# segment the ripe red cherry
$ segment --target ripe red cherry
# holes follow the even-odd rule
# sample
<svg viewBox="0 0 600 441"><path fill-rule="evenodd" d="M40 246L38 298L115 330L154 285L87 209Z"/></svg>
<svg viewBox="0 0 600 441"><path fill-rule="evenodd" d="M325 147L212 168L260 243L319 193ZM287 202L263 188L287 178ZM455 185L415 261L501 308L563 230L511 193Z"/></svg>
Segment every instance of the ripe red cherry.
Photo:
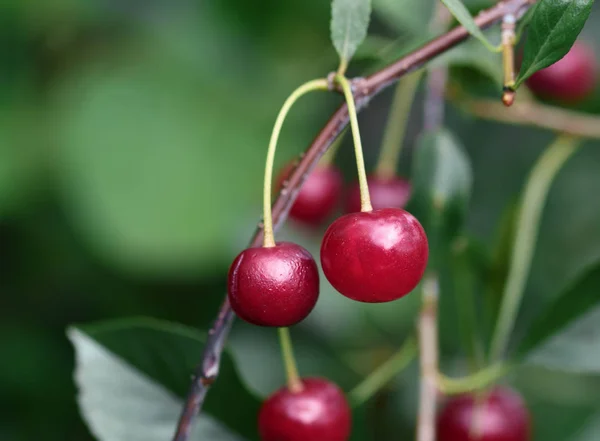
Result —
<svg viewBox="0 0 600 441"><path fill-rule="evenodd" d="M338 203L342 191L343 181L340 171L333 165L318 166L313 170L304 183L290 211L290 218L301 223L312 226L318 226L330 216ZM278 179L278 185L280 188L283 182L294 168L294 164L290 164L282 170Z"/></svg>
<svg viewBox="0 0 600 441"><path fill-rule="evenodd" d="M553 99L566 102L571 102L580 100L588 96L595 89L596 71L596 63L594 52L582 42L576 42L568 53L561 59L550 66L535 73L528 79L527 84L534 93L541 97Z"/></svg>
<svg viewBox="0 0 600 441"><path fill-rule="evenodd" d="M334 384L326 380L317 378L302 379L303 389L299 392L292 392L286 387L280 389L267 399L260 410L258 423L261 441L345 441L349 439L351 428L351 411L343 392Z"/></svg>
<svg viewBox="0 0 600 441"><path fill-rule="evenodd" d="M478 402L476 397L472 395L464 395L451 399L439 415L437 424L438 436L438 441L464 441L473 439L479 441L527 441L531 440L530 431L530 415L520 395L511 389L498 387L491 391L482 401ZM479 437L469 435L478 433Z"/></svg>
<svg viewBox="0 0 600 441"><path fill-rule="evenodd" d="M342 216L332 223L325 233L320 252L322 266L325 275L331 284L342 294L357 301L373 303L392 301L405 295L414 289L421 279L426 268L428 257L428 244L426 234L417 219L405 210L393 208L386 208L367 212L352 213Z"/></svg>
<svg viewBox="0 0 600 441"><path fill-rule="evenodd" d="M311 254L301 246L287 242L281 242L273 247L256 247L246 249L238 255L230 267L228 281L228 297L232 308L239 317L255 325L285 327L290 326L304 319L311 311L317 302L319 290L319 276L317 266Z"/></svg>
<svg viewBox="0 0 600 441"><path fill-rule="evenodd" d="M406 180L398 177L384 178L380 178L376 176L370 176L368 179L369 192L373 209L390 208L404 208L410 197L411 187L410 183ZM357 212L361 212L360 188L357 181L350 186L347 193L345 209L347 213Z"/></svg>

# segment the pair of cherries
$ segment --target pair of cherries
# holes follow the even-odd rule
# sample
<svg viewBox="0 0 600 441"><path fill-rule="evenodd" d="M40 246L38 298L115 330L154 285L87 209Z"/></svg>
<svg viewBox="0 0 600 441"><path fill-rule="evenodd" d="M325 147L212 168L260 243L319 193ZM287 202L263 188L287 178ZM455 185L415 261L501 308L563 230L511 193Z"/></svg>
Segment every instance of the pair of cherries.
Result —
<svg viewBox="0 0 600 441"><path fill-rule="evenodd" d="M263 404L259 416L259 431L262 441L305 441L309 440L348 441L351 430L351 411L342 391L335 385L325 380L316 378L303 379L303 390L292 394L287 388L280 389ZM481 397L467 394L450 399L439 414L437 420L437 441L527 441L531 439L530 414L521 396L514 390L504 387L496 387Z"/></svg>
<svg viewBox="0 0 600 441"><path fill-rule="evenodd" d="M401 208L394 207L348 213L335 220L325 232L320 251L321 262L325 276L340 293L356 301L372 303L388 302L404 296L414 289L422 278L428 260L428 243L424 230L416 218ZM238 316L254 325L281 327L291 326L303 320L314 308L319 294L319 275L316 262L305 248L291 242L281 242L271 247L254 247L242 251L233 262L229 272L228 295L231 306ZM310 175L302 189L298 199L302 206L311 197L317 206L319 198L332 199L328 193L314 190L317 183L327 171L318 169ZM371 179L372 202L377 208L378 185ZM406 190L403 188L402 198L406 199Z"/></svg>

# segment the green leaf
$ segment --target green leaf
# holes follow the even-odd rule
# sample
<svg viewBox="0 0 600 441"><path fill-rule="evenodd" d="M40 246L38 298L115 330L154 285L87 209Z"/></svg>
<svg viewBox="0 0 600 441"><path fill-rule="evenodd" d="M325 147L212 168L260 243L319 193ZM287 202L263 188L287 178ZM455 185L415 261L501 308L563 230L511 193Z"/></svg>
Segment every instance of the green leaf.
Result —
<svg viewBox="0 0 600 441"><path fill-rule="evenodd" d="M332 0L331 37L332 41L343 63L348 63L358 47L366 37L371 13L371 0Z"/></svg>
<svg viewBox="0 0 600 441"><path fill-rule="evenodd" d="M414 155L412 173L413 194L409 202L410 206L409 211L415 214L423 225L428 235L431 250L435 253L447 247L449 243L461 230L465 219L470 198L472 183L472 173L470 161L457 139L446 128L437 131L427 132L418 139Z"/></svg>
<svg viewBox="0 0 600 441"><path fill-rule="evenodd" d="M420 36L428 33L428 24L432 15L435 2L432 0L373 0L373 9L378 18L398 32L403 33L407 33L413 36Z"/></svg>
<svg viewBox="0 0 600 441"><path fill-rule="evenodd" d="M202 352L204 340L196 330L172 323L149 319L128 319L83 326L69 329L68 336L75 347L77 360L75 378L80 391L79 404L83 415L92 430L101 441L116 441L125 439L164 440L172 435L191 376ZM212 387L203 409L224 424L231 431L248 439L256 439L256 417L260 404L259 399L250 393L239 377L232 359L226 352L222 359L219 379ZM222 429L216 429L214 424L206 423L198 430L216 430L222 438L201 433L202 439L235 440L239 438Z"/></svg>
<svg viewBox="0 0 600 441"><path fill-rule="evenodd" d="M598 293L600 289L600 266L596 266L564 291L533 324L518 349L519 356L526 358L529 363L542 365L546 367L577 372L600 372L600 297Z"/></svg>
<svg viewBox="0 0 600 441"><path fill-rule="evenodd" d="M497 52L497 48L489 41L475 22L472 16L461 0L441 0L460 24L464 26L471 35L475 37L490 51Z"/></svg>
<svg viewBox="0 0 600 441"><path fill-rule="evenodd" d="M569 51L583 27L590 13L594 0L541 0L536 6L535 10L530 20L524 51L524 57L516 83L516 87L537 71L549 66L562 58Z"/></svg>
<svg viewBox="0 0 600 441"><path fill-rule="evenodd" d="M442 66L446 65L451 66L472 68L478 71L496 83L501 86L503 81L502 72L502 58L500 53L489 51L476 40L468 40L445 53L433 60L430 64L431 67ZM498 32L494 32L494 37L497 33Z"/></svg>

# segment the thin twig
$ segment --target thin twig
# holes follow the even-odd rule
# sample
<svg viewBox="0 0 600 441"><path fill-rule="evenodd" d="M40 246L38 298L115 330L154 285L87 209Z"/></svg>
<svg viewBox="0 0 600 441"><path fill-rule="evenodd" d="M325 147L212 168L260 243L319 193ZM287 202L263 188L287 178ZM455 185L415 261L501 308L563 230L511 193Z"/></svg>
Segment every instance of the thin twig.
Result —
<svg viewBox="0 0 600 441"><path fill-rule="evenodd" d="M438 337L437 314L439 283L436 274L427 273L423 282L423 305L419 318L418 326L421 370L419 408L417 426L417 441L435 441L435 429L437 398L438 390L437 384L438 366Z"/></svg>
<svg viewBox="0 0 600 441"><path fill-rule="evenodd" d="M234 317L228 301L224 300L217 319L210 330L201 361L197 368L174 436L172 441L188 441L194 416L200 411L208 389L218 376L220 357ZM391 85L408 72L416 70L430 60L467 39L469 35L465 28L458 26L447 33L431 41L415 51L368 77L352 82L358 111L365 106L368 100L387 87ZM323 155L348 123L348 113L346 104L342 104L330 118L314 140L295 169L290 175L287 184L274 203L272 211L274 231L285 221L291 207L294 202L303 183ZM505 0L479 14L475 19L478 26L485 28L497 23L507 13L525 9L537 0ZM258 226L249 246L260 246L263 234L262 225Z"/></svg>
<svg viewBox="0 0 600 441"><path fill-rule="evenodd" d="M418 325L421 370L419 396L419 411L417 420L416 441L436 441L436 425L437 397L438 391L437 382L439 354L438 341L438 299L439 283L437 274L430 272L425 275L422 292L422 307L420 313ZM448 69L445 65L429 70L426 85L426 93L424 105L423 128L425 132L438 130L444 124L445 104L445 94L448 77ZM438 2L436 10L430 26L432 32L440 32L447 27L452 17L449 11L442 2Z"/></svg>
<svg viewBox="0 0 600 441"><path fill-rule="evenodd" d="M600 139L600 118L596 116L533 102L517 102L509 109L500 103L490 100L479 99L458 103L459 107L463 108L468 112L480 118L509 124L533 126L584 138Z"/></svg>

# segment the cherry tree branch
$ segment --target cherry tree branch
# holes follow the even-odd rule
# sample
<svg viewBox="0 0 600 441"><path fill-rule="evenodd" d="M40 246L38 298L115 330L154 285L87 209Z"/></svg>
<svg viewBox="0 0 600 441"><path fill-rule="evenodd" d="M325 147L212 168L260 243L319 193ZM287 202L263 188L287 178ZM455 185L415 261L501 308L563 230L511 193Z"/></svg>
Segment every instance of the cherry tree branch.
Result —
<svg viewBox="0 0 600 441"><path fill-rule="evenodd" d="M187 441L190 435L194 418L200 411L210 385L217 379L222 351L234 318L235 317L226 298L209 333L201 361L196 370L172 441ZM368 77L352 80L357 110L362 109L369 100L383 90L394 83L403 75L419 68L431 59L452 48L468 38L468 32L463 26L459 26ZM306 151L296 168L290 175L286 186L280 193L272 208L274 229L278 228L285 221L303 183L309 174L349 121L347 107L344 102L333 114ZM505 0L482 12L474 19L479 27L486 28L498 22L508 13L516 14L524 11L537 0ZM249 246L261 246L263 233L262 224L259 224Z"/></svg>
<svg viewBox="0 0 600 441"><path fill-rule="evenodd" d="M469 99L457 105L464 109L478 118L518 125L525 125L537 127L584 138L600 139L600 120L597 116L546 105L535 102L516 102L511 108L506 108L503 104L491 100L479 99Z"/></svg>

